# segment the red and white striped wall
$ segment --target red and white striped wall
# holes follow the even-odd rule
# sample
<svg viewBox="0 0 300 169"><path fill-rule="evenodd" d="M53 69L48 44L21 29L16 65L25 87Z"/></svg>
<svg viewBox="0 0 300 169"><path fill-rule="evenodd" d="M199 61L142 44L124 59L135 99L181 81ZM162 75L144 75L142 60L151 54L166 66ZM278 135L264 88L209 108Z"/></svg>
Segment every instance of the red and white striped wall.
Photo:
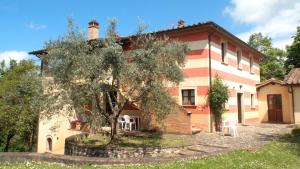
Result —
<svg viewBox="0 0 300 169"><path fill-rule="evenodd" d="M227 107L228 111L224 114L224 118L237 118L237 93L243 93L243 123L252 123L257 121L258 117L258 106L256 97L256 85L260 80L258 61L258 57L245 48L243 48L236 44L227 41L227 39L223 39L219 36L213 36L211 43L211 62L212 80L218 74L229 87L230 96ZM195 98L196 106L184 106L184 108L192 113L191 118L192 126L207 129L210 125L210 112L207 100L207 93L209 89L209 53L208 32L199 32L197 33L193 33L176 37L180 40L188 43L190 50L187 55L187 61L183 70L185 77L184 81L177 86L169 85L169 90L171 95L177 98L179 104L182 105L181 89L195 89ZM222 63L221 54L221 42L227 42L226 58L226 64ZM237 56L236 51L241 50L241 68L238 70L237 61ZM250 57L253 57L253 73L250 73ZM254 96L253 105L251 105L251 94Z"/></svg>

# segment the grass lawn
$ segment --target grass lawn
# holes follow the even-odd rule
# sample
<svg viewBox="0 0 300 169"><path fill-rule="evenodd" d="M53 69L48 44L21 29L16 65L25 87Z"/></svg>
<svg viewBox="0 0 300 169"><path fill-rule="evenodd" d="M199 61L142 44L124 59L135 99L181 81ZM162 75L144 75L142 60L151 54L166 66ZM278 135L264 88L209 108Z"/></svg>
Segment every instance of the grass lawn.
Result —
<svg viewBox="0 0 300 169"><path fill-rule="evenodd" d="M180 169L235 169L285 169L300 169L300 134L298 135L287 135L282 138L267 145L256 151L252 151L242 150L228 153L221 155L208 157L200 159L185 161L174 162L163 164L157 164L138 166L134 165L130 166L114 167L109 167L116 169L127 168L131 169L138 168L144 169L151 168ZM2 164L0 168L20 168L18 169L37 168L61 169L68 168L73 168L75 167L65 166L60 164L40 163L27 163L25 164ZM86 166L81 166L81 168L85 169L102 168L106 167Z"/></svg>
<svg viewBox="0 0 300 169"><path fill-rule="evenodd" d="M187 136L169 135L163 135L165 136L158 135L154 135L150 137L138 136L122 136L117 143L112 146L127 147L156 147L154 146L168 147L181 146L190 145L192 141L192 137ZM95 135L88 138L83 138L85 139L81 140L81 144L83 144L91 146L105 146L109 141L109 137L101 135Z"/></svg>

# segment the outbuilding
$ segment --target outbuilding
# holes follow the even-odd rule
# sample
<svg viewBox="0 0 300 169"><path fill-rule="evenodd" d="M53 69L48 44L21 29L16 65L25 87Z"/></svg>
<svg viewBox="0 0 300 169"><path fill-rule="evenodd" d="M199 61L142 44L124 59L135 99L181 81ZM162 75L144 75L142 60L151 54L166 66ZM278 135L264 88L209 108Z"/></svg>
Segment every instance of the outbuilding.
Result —
<svg viewBox="0 0 300 169"><path fill-rule="evenodd" d="M300 68L295 68L290 71L283 81L272 78L257 85L257 95L259 103L259 122L283 123L300 124Z"/></svg>

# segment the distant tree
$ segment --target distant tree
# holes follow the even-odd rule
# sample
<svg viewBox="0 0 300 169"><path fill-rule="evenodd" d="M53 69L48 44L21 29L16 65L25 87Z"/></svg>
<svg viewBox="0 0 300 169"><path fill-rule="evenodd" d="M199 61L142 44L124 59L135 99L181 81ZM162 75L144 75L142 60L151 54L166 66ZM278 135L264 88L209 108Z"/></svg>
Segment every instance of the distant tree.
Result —
<svg viewBox="0 0 300 169"><path fill-rule="evenodd" d="M292 68L300 68L300 27L297 27L297 31L293 41L292 45L287 47L287 53L288 53L286 62L284 63L288 73Z"/></svg>
<svg viewBox="0 0 300 169"><path fill-rule="evenodd" d="M264 55L260 63L260 71L261 81L263 81L272 78L283 79L285 73L284 62L286 58L286 54L287 55L285 51L278 48L274 48L272 45L272 40L270 37L264 36L260 33L255 33L250 36L248 43L251 46L264 54Z"/></svg>
<svg viewBox="0 0 300 169"><path fill-rule="evenodd" d="M176 102L169 94L167 90L167 85L174 84L178 84L183 78L183 74L181 68L185 62L185 55L188 49L186 44L168 39L164 37L157 37L151 34L143 34L143 30L141 26L136 35L127 41L129 46L133 50L123 50L122 41L118 38L116 30L116 21L112 20L108 29L106 38L87 41L78 27L74 26L73 22L69 19L69 28L66 34L61 38L46 43L47 55L45 56L48 60L49 70L54 78L54 83L59 85L63 89L68 97L61 97L63 101L73 106L77 112L87 112L86 105L92 102L96 106L90 112L92 125L101 125L94 121L101 116L111 127L111 143L117 139L117 123L120 114L128 104L136 104L143 112L154 112L159 117L163 117L167 114L170 113ZM108 108L102 107L106 103Z"/></svg>
<svg viewBox="0 0 300 169"><path fill-rule="evenodd" d="M225 111L225 107L224 106L227 101L228 101L229 97L229 95L228 86L225 85L222 80L219 76L216 76L211 87L211 88L208 93L208 100L211 108L214 114L215 123L215 127L216 131L220 131L221 129L222 119L222 115Z"/></svg>
<svg viewBox="0 0 300 169"><path fill-rule="evenodd" d="M13 60L10 63L10 67L6 68L3 63L1 67L0 88L0 131L1 135L0 142L0 147L2 147L4 151L14 150L19 151L31 151L36 143L37 129L38 114L40 110L40 106L42 98L42 90L40 78L38 74L38 70L33 61L21 61L18 63ZM11 145L13 140L14 144L12 147Z"/></svg>
<svg viewBox="0 0 300 169"><path fill-rule="evenodd" d="M266 54L271 47L272 49L272 39L270 37L264 36L259 32L260 33L255 33L250 36L249 39L248 44L252 47L265 54L265 52Z"/></svg>

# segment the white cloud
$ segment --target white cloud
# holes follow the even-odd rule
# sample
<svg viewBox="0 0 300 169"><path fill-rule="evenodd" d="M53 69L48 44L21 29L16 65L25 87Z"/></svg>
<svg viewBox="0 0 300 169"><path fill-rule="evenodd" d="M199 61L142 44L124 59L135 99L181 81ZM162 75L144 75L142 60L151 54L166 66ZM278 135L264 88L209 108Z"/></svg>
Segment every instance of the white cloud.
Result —
<svg viewBox="0 0 300 169"><path fill-rule="evenodd" d="M3 51L5 52L0 52L0 60L2 63L3 59L7 65L10 61L11 60L21 61L20 60L30 59L30 56L27 52L23 51Z"/></svg>
<svg viewBox="0 0 300 169"><path fill-rule="evenodd" d="M231 0L231 5L225 8L225 13L229 14L235 21L241 23L249 25L251 27L249 31L243 32L238 35L243 41L248 41L249 37L252 33L260 32L264 35L271 37L273 39L273 43L275 47L284 48L292 42L291 36L295 34L296 30L296 27L300 25L300 0L253 0L249 1L239 0Z"/></svg>
<svg viewBox="0 0 300 169"><path fill-rule="evenodd" d="M26 28L27 27L33 30L37 30L46 29L47 27L47 25L43 24L37 24L30 22L32 23L26 24Z"/></svg>

